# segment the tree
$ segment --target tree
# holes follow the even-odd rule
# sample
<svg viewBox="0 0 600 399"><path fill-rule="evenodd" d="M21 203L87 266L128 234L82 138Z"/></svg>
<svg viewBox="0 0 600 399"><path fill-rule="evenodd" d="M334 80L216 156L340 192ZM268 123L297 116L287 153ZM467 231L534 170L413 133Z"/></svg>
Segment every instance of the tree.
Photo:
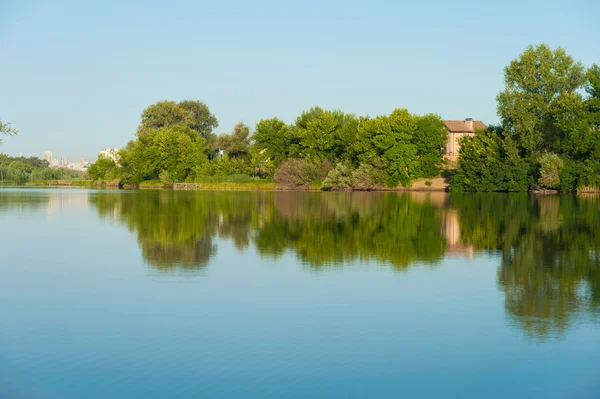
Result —
<svg viewBox="0 0 600 399"><path fill-rule="evenodd" d="M358 119L352 114L346 114L341 111L327 111L319 107L315 107L302 113L296 120L294 127L292 128L290 140L290 155L303 158L309 158L313 157L332 161L350 156L349 150L356 134L358 127Z"/></svg>
<svg viewBox="0 0 600 399"><path fill-rule="evenodd" d="M529 164L518 155L518 149L511 138L503 139L497 135L496 130L492 128L485 131L480 130L475 133L474 137L462 137L460 144L460 153L456 172L452 179L451 186L451 191L526 191L529 187Z"/></svg>
<svg viewBox="0 0 600 399"><path fill-rule="evenodd" d="M396 109L388 116L381 116L374 118L362 118L360 124L353 149L357 161L385 172L387 186L407 185L413 180L421 177L433 175L442 160L441 145L445 144L446 133L440 127L434 116L419 117L412 115L405 109Z"/></svg>
<svg viewBox="0 0 600 399"><path fill-rule="evenodd" d="M135 141L130 141L120 153L120 162L123 168L122 173L125 182L132 183L138 183L145 180L155 180L159 178L162 172L166 172L174 181L183 181L189 178L194 178L201 174L208 161L205 156L206 148L206 141L187 125L173 125L170 129L165 128L150 130L143 134L138 136Z"/></svg>
<svg viewBox="0 0 600 399"><path fill-rule="evenodd" d="M118 178L118 167L114 160L105 157L100 155L95 163L89 166L88 173L93 180L110 180Z"/></svg>
<svg viewBox="0 0 600 399"><path fill-rule="evenodd" d="M210 111L207 105L199 101L186 100L179 102L178 106L191 113L192 117L190 126L193 130L197 131L199 135L206 139L208 139L212 134L213 129L218 127L218 123L217 119Z"/></svg>
<svg viewBox="0 0 600 399"><path fill-rule="evenodd" d="M552 153L548 153L541 156L540 161L541 168L540 169L540 178L537 180L542 187L552 189L556 189L560 187L560 174L564 164L561 158L556 154Z"/></svg>
<svg viewBox="0 0 600 399"><path fill-rule="evenodd" d="M198 101L185 100L179 103L172 101L161 101L147 107L142 114L142 120L137 132L138 135L146 133L151 130L163 128L168 129L175 125L181 125L186 126L195 131L197 134L206 139L212 134L212 129L218 126L218 122L215 116L211 114L207 105Z"/></svg>
<svg viewBox="0 0 600 399"><path fill-rule="evenodd" d="M11 127L11 123L9 122L4 122L0 121L0 132L1 134L10 135L16 135L19 131L15 128ZM0 144L2 144L2 140L0 138Z"/></svg>
<svg viewBox="0 0 600 399"><path fill-rule="evenodd" d="M267 159L271 159L277 167L286 158L289 150L290 136L290 127L278 118L272 118L270 119L263 119L256 124L255 133L251 136L257 151L254 152L263 154Z"/></svg>
<svg viewBox="0 0 600 399"><path fill-rule="evenodd" d="M585 81L584 69L581 63L575 61L560 47L553 51L549 46L543 44L535 47L530 46L504 70L506 88L497 96L498 112L507 133L514 138L524 155L536 154L543 150L554 152L560 150L561 141L566 138L564 127L561 127L559 115L564 108L572 110L581 108L581 96L578 92L582 87Z"/></svg>
<svg viewBox="0 0 600 399"><path fill-rule="evenodd" d="M586 107L589 114L588 117L594 129L596 129L596 134L600 128L600 66L595 64L589 68L586 74L587 81L586 88L586 92L588 93L588 97L586 101Z"/></svg>
<svg viewBox="0 0 600 399"><path fill-rule="evenodd" d="M434 177L439 175L443 159L443 149L447 142L448 136L448 132L443 121L438 115L430 114L418 117L417 122L416 131L413 141L417 149L417 156L420 162L420 177Z"/></svg>
<svg viewBox="0 0 600 399"><path fill-rule="evenodd" d="M233 132L231 134L219 136L217 140L217 145L225 151L226 155L230 158L249 158L250 154L250 128L242 122L235 125Z"/></svg>

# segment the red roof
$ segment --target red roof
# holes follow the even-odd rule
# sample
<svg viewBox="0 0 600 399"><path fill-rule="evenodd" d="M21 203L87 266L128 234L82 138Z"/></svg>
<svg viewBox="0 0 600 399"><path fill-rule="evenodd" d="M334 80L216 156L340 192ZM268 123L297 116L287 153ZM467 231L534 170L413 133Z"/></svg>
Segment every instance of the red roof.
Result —
<svg viewBox="0 0 600 399"><path fill-rule="evenodd" d="M444 122L449 131L455 133L462 133L466 132L471 133L477 130L483 130L487 129L486 125L482 121L478 120L473 120L472 123L473 127L471 130L467 125L467 121L463 120L445 120Z"/></svg>

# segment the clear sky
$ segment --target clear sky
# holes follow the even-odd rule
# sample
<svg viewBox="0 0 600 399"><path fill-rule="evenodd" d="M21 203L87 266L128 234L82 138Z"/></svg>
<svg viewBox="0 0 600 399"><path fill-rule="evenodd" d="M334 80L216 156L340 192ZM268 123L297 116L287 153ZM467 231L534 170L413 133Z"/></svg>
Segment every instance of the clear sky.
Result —
<svg viewBox="0 0 600 399"><path fill-rule="evenodd" d="M373 117L403 107L414 113L436 113L449 120L470 117L489 123L497 122L495 97L503 85L502 69L530 44L546 43L553 47L561 46L587 66L600 61L600 0L507 0L501 1L457 0L451 1L433 0L397 1L309 0L290 2L279 0L158 1L0 0L0 119L11 122L21 131L18 137L6 137L0 151L13 155L40 156L48 149L59 156L95 158L101 147L121 147L133 138L143 108L157 101L192 99L206 102L221 123L216 132L229 132L239 120L252 125L262 118L277 116L290 123L304 110L315 105Z"/></svg>

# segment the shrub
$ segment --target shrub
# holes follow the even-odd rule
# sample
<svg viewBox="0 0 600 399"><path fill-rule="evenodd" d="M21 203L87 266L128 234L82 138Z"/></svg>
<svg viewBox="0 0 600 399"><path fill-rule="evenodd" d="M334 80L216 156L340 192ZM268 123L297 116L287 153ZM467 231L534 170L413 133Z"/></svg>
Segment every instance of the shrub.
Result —
<svg viewBox="0 0 600 399"><path fill-rule="evenodd" d="M326 160L300 159L293 158L283 162L275 174L274 179L279 187L292 189L295 188L308 188L311 183L317 181L322 180L327 177L327 175L331 168L331 163Z"/></svg>
<svg viewBox="0 0 600 399"><path fill-rule="evenodd" d="M351 166L345 163L341 163L341 162L336 165L334 169L330 170L326 178L323 182L322 187L327 190L339 190L348 189L352 188L352 170Z"/></svg>
<svg viewBox="0 0 600 399"><path fill-rule="evenodd" d="M159 176L159 180L160 184L164 187L171 187L175 184L175 180L168 171L164 170L160 172Z"/></svg>
<svg viewBox="0 0 600 399"><path fill-rule="evenodd" d="M560 187L560 174L564 164L561 158L556 154L552 153L548 153L541 156L540 161L540 176L538 182L542 187L550 189L556 189Z"/></svg>
<svg viewBox="0 0 600 399"><path fill-rule="evenodd" d="M357 190L371 190L381 186L385 178L384 173L370 165L365 164L361 164L357 169L352 172L352 187Z"/></svg>

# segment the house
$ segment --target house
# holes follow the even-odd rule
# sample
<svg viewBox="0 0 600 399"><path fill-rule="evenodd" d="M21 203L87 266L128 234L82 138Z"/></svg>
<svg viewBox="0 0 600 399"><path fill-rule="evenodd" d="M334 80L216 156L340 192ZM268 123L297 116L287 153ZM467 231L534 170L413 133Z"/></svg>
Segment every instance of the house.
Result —
<svg viewBox="0 0 600 399"><path fill-rule="evenodd" d="M476 130L483 130L487 129L486 125L480 120L473 120L471 117L464 120L445 120L444 123L449 132L445 152L445 158L453 161L457 161L460 147L459 139L465 136L473 136Z"/></svg>

